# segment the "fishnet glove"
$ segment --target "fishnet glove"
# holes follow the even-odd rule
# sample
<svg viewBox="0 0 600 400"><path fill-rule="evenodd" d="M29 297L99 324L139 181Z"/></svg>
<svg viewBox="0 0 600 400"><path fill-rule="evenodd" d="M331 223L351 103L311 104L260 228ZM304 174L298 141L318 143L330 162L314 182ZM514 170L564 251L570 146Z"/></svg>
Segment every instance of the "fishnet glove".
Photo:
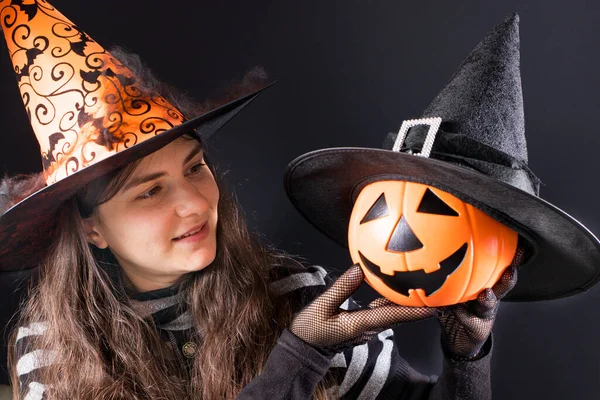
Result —
<svg viewBox="0 0 600 400"><path fill-rule="evenodd" d="M403 322L419 320L429 318L437 315L439 310L432 308L422 308L398 306L389 302L371 303L368 309L346 311L339 309L340 305L356 291L363 281L364 277L362 270L359 265L354 265L341 276L337 280L330 288L312 302L295 317L291 324L290 331L310 345L332 352L340 351L347 347L364 343L380 331Z"/></svg>
<svg viewBox="0 0 600 400"><path fill-rule="evenodd" d="M452 306L440 308L438 319L442 328L442 344L451 357L457 359L476 359L492 330L495 318L502 298L515 286L517 279L517 267L524 257L524 250L518 249L511 264L492 288L485 289L478 295L477 299Z"/></svg>

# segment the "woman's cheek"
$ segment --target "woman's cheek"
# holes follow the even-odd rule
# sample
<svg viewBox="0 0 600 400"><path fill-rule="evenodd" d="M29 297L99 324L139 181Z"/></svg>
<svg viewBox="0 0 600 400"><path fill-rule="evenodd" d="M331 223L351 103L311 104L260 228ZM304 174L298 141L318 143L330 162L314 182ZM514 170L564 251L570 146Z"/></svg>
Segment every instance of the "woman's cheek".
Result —
<svg viewBox="0 0 600 400"><path fill-rule="evenodd" d="M162 231L166 236L167 232L167 225L163 218L159 218L158 216L151 213L133 216L129 218L125 221L126 226L124 228L125 231L138 237L138 239L151 239L160 238Z"/></svg>

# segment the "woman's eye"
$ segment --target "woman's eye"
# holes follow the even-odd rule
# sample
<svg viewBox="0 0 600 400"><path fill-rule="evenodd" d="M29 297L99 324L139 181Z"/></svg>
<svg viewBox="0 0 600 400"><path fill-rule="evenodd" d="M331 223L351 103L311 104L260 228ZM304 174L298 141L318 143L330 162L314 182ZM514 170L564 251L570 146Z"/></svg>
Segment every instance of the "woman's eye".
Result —
<svg viewBox="0 0 600 400"><path fill-rule="evenodd" d="M197 164L196 164L189 169L189 172L193 174L196 173L200 172L202 168L203 167L207 164L203 163L199 163Z"/></svg>
<svg viewBox="0 0 600 400"><path fill-rule="evenodd" d="M154 186L154 187L137 197L137 199L147 199L151 198L157 194L158 194L161 188L158 186Z"/></svg>

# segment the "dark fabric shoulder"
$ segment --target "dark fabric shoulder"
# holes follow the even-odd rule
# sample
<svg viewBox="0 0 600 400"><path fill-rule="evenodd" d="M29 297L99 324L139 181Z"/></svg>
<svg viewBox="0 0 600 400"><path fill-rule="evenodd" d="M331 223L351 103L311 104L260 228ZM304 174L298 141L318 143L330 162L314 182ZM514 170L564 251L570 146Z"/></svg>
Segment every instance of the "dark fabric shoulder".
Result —
<svg viewBox="0 0 600 400"><path fill-rule="evenodd" d="M315 298L325 291L328 286L332 284L332 279L328 275L326 270L320 266L305 266L299 263L295 263L290 265L275 265L271 270L271 275L269 287L272 294L275 298L285 297L294 303L295 313L308 304Z"/></svg>

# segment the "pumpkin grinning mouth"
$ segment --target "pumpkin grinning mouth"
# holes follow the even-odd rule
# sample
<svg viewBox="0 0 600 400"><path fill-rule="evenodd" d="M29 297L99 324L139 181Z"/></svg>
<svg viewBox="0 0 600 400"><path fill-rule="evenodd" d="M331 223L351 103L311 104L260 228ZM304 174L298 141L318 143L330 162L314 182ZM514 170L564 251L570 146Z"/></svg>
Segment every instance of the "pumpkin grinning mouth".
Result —
<svg viewBox="0 0 600 400"><path fill-rule="evenodd" d="M468 247L468 243L464 243L461 247L448 257L439 263L440 269L427 274L424 270L403 272L399 271L395 272L392 276L382 273L380 267L369 260L359 251L358 253L363 265L372 273L383 281L383 283L391 289L406 296L409 296L409 289L422 289L428 297L442 287L448 277L457 270L462 263L466 255Z"/></svg>

